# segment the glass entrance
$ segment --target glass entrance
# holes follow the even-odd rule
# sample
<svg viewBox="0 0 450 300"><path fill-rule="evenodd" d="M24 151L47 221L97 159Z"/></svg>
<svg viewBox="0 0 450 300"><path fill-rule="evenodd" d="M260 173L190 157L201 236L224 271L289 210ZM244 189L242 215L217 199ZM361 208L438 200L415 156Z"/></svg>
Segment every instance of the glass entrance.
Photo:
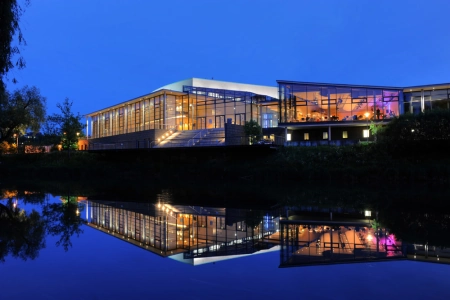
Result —
<svg viewBox="0 0 450 300"><path fill-rule="evenodd" d="M215 128L224 128L225 118L225 116L223 115L217 115L219 116L215 116Z"/></svg>
<svg viewBox="0 0 450 300"><path fill-rule="evenodd" d="M197 126L193 125L193 129L195 130L196 129L206 129L206 117L200 117L198 118L197 119Z"/></svg>
<svg viewBox="0 0 450 300"><path fill-rule="evenodd" d="M245 125L245 114L235 114L235 124L238 125Z"/></svg>

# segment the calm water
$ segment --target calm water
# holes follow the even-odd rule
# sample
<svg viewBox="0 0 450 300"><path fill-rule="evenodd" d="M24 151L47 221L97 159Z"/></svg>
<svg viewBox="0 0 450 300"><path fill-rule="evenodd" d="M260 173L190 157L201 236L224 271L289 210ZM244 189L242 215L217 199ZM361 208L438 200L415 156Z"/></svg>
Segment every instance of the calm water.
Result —
<svg viewBox="0 0 450 300"><path fill-rule="evenodd" d="M202 298L227 299L250 299L282 297L325 299L390 299L398 297L406 299L448 299L450 295L450 265L406 260L394 260L346 264L334 264L281 268L280 247L286 247L286 243L280 244L281 223L287 212L283 209L231 209L173 204L162 196L156 201L136 203L87 199L83 197L22 193L18 196L13 192L2 201L0 242L4 261L0 266L1 299L127 299L163 297L167 299L198 299ZM364 242L353 241L333 249L332 258L344 260L360 246L362 253L374 254L376 243L368 241L369 229L349 223L345 226L327 225L305 227L305 221L298 221L304 225L296 227L299 240L288 252L307 250L311 252L331 249L327 236L366 233ZM315 240L314 245L305 246L302 240ZM378 256L388 256L379 246ZM18 258L13 256L14 249L20 249ZM13 240L18 244L4 245ZM321 240L322 246L317 246L317 240ZM334 221L339 221L336 213Z"/></svg>

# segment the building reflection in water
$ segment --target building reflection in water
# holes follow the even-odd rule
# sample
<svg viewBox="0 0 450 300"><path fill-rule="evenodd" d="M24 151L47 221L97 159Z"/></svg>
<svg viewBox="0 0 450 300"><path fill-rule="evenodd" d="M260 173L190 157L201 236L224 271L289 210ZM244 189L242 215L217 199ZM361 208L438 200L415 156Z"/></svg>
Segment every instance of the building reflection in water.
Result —
<svg viewBox="0 0 450 300"><path fill-rule="evenodd" d="M163 194L156 203L106 201L96 200L82 200L86 207L84 217L87 225L120 239L164 257L195 265L269 251L280 251L280 267L382 260L389 259L409 259L450 263L450 248L439 248L427 245L411 244L398 240L387 228L375 228L377 221L366 215L362 214L356 217L343 219L318 217L318 213L307 215L282 215L287 213L286 208L280 208L269 210L258 210L178 205L171 204Z"/></svg>
<svg viewBox="0 0 450 300"><path fill-rule="evenodd" d="M156 203L119 202L113 201L85 200L86 212L85 216L87 225L157 254L164 257L168 256L177 260L196 265L202 263L225 259L231 256L251 254L261 250L278 250L280 215L274 215L276 211L268 212L252 210L178 205L173 205L160 201Z"/></svg>
<svg viewBox="0 0 450 300"><path fill-rule="evenodd" d="M280 257L280 267L314 264L364 261L391 258L404 258L405 249L401 242L397 240L394 235L389 233L388 229L376 229L372 228L370 222L365 220L340 222L338 221L316 221L282 220L280 227L280 240L281 244Z"/></svg>

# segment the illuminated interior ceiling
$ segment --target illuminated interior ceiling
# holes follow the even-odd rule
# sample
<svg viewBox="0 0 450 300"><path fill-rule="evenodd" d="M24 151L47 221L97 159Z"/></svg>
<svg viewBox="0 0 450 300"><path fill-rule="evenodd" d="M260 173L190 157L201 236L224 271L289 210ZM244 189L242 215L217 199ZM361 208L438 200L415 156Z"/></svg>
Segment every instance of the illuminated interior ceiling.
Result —
<svg viewBox="0 0 450 300"><path fill-rule="evenodd" d="M430 85L418 86L408 87L404 88L403 92L415 92L423 90L427 90L428 91L433 90L450 89L450 84L437 84L435 85Z"/></svg>

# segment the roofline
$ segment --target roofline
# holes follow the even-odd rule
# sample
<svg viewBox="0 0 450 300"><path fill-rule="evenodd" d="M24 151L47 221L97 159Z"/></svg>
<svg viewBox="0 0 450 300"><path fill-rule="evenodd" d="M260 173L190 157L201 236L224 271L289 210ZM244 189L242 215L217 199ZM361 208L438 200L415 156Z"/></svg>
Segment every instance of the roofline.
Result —
<svg viewBox="0 0 450 300"><path fill-rule="evenodd" d="M450 83L439 83L437 84L428 84L422 85L412 86L408 86L404 88L415 88L424 87L435 86L439 86L450 85Z"/></svg>
<svg viewBox="0 0 450 300"><path fill-rule="evenodd" d="M439 89L439 87L450 88L450 83L427 84L423 85L409 86L400 87L388 86L363 85L353 84L342 84L330 83L308 82L299 81L281 80L276 80L278 84L282 83L287 84L297 84L317 86L325 86L348 87L366 88L389 89L396 89L406 91L410 90L425 89L431 89L435 88Z"/></svg>
<svg viewBox="0 0 450 300"><path fill-rule="evenodd" d="M280 80L275 80L278 84L282 83L289 84L300 84L304 85L321 86L326 86L347 87L367 88L388 89L393 89L402 90L405 88L404 87L384 86L367 85L355 84L343 84L329 83L309 82L298 81Z"/></svg>
<svg viewBox="0 0 450 300"><path fill-rule="evenodd" d="M93 116L104 111L107 111L114 108L123 106L127 104L131 104L140 100L143 98L152 97L160 95L165 93L169 94L182 95L187 95L187 93L176 91L165 89L161 89L163 90L158 90L151 93L147 94L127 100L117 104L98 110L91 113L85 114L86 117Z"/></svg>
<svg viewBox="0 0 450 300"><path fill-rule="evenodd" d="M450 90L450 83L440 83L438 84L432 84L413 86L409 86L404 88L405 93L406 92L413 91L428 90L432 90L436 89L438 90L444 88L444 89L449 88Z"/></svg>

